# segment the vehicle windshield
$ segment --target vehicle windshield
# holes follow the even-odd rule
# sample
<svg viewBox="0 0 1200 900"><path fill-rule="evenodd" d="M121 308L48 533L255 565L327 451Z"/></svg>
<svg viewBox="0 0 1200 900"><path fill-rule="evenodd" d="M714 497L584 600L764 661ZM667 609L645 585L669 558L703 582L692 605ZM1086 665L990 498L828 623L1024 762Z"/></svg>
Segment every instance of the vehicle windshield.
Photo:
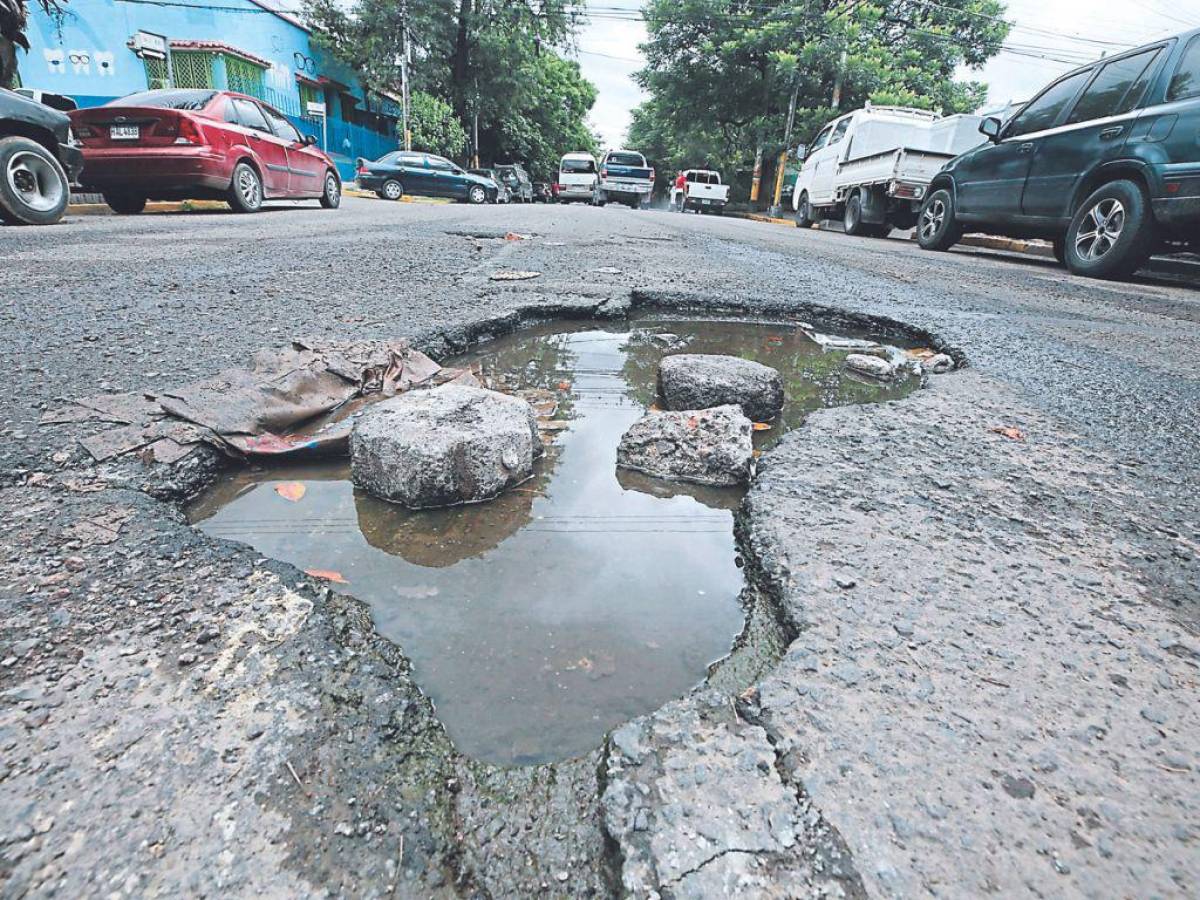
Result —
<svg viewBox="0 0 1200 900"><path fill-rule="evenodd" d="M641 155L636 153L613 153L609 155L607 162L612 165L636 167L645 167L645 160Z"/></svg>
<svg viewBox="0 0 1200 900"><path fill-rule="evenodd" d="M568 158L561 161L560 168L563 173L580 174L595 174L596 168L594 160L588 159L570 159Z"/></svg>
<svg viewBox="0 0 1200 900"><path fill-rule="evenodd" d="M216 91L201 89L188 89L186 90L155 90L132 94L105 104L111 106L134 106L192 111L202 110L216 97Z"/></svg>

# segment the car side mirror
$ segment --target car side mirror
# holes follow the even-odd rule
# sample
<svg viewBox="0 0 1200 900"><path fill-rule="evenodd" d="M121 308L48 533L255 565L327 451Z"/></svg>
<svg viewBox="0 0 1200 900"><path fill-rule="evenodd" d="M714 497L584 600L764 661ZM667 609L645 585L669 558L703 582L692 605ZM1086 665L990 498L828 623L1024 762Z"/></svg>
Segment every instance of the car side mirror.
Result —
<svg viewBox="0 0 1200 900"><path fill-rule="evenodd" d="M316 137L309 134L307 134L302 136L302 144L305 146L312 146L317 144L318 142Z"/></svg>
<svg viewBox="0 0 1200 900"><path fill-rule="evenodd" d="M806 158L808 151L808 146L802 143L797 146L795 154L795 159L802 160Z"/></svg>
<svg viewBox="0 0 1200 900"><path fill-rule="evenodd" d="M979 124L979 131L986 136L993 142L999 142L1002 127L1002 123L1000 119L996 117L987 117Z"/></svg>

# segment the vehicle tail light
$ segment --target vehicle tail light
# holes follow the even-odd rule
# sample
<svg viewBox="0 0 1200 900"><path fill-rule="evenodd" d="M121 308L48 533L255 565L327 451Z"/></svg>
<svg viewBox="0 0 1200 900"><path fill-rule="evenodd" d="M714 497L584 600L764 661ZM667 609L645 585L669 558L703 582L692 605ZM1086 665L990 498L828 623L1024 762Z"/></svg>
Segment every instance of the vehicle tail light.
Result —
<svg viewBox="0 0 1200 900"><path fill-rule="evenodd" d="M651 181L654 181L656 176L655 170L654 168L650 168L650 173L649 177Z"/></svg>
<svg viewBox="0 0 1200 900"><path fill-rule="evenodd" d="M206 143L204 136L198 124L191 117L180 117L177 128L178 134L174 143L178 145L202 145Z"/></svg>
<svg viewBox="0 0 1200 900"><path fill-rule="evenodd" d="M600 173L600 177L602 178L606 178L608 177L608 173L606 168L601 168Z"/></svg>
<svg viewBox="0 0 1200 900"><path fill-rule="evenodd" d="M369 175L370 172L365 162L360 161L355 174L362 175Z"/></svg>

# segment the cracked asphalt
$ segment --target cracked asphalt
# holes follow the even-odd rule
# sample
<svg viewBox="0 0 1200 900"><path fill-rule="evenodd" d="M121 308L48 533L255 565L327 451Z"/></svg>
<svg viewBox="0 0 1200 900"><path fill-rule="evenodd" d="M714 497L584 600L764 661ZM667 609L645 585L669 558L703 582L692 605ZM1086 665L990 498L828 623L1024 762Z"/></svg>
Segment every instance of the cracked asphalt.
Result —
<svg viewBox="0 0 1200 900"><path fill-rule="evenodd" d="M1125 285L1076 279L1047 261L970 250L930 255L901 240L866 240L732 219L579 207L469 207L347 199L341 211L287 205L250 218L221 213L72 218L49 229L0 229L0 769L0 897L41 896L804 896L1195 896L1200 890L1200 492L1200 287L1147 277ZM202 451L169 468L129 458L94 466L75 442L93 426L37 424L63 397L181 385L296 337L411 338L437 356L540 317L585 316L611 301L788 317L935 344L967 364L900 402L819 412L767 454L737 521L739 546L784 644L737 692L718 679L615 732L604 748L558 765L504 770L463 759L446 738L399 649L375 635L366 609L290 568L188 528L177 503L213 479L223 462ZM539 271L532 281L491 281L502 270Z"/></svg>

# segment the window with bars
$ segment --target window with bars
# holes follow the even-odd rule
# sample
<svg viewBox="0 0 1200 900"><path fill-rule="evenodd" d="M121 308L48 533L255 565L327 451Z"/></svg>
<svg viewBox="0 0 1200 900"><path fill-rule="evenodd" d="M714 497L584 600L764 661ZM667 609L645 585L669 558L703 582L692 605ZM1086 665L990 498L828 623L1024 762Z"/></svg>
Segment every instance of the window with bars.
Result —
<svg viewBox="0 0 1200 900"><path fill-rule="evenodd" d="M298 82L301 114L306 116L309 102L324 103L324 93L314 86L305 82Z"/></svg>
<svg viewBox="0 0 1200 900"><path fill-rule="evenodd" d="M206 89L214 88L213 66L214 54L205 52L175 51L170 55L175 88Z"/></svg>
<svg viewBox="0 0 1200 900"><path fill-rule="evenodd" d="M143 59L146 74L147 88L153 90L170 88L171 86L168 76L168 67L165 59L157 59L147 57Z"/></svg>
<svg viewBox="0 0 1200 900"><path fill-rule="evenodd" d="M228 89L262 99L264 91L264 68L239 57L224 55L226 69Z"/></svg>

